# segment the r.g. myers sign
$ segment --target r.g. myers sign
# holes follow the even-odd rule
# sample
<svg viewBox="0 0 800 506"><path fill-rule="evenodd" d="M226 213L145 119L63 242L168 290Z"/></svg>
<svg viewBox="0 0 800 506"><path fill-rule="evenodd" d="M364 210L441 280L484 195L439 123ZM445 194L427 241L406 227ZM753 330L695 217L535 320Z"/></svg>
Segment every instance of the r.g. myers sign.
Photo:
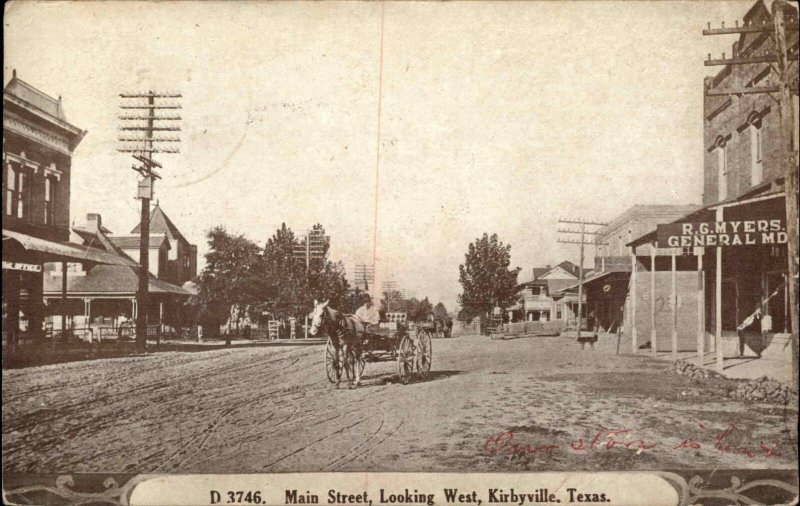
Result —
<svg viewBox="0 0 800 506"><path fill-rule="evenodd" d="M739 246L773 244L787 244L787 235L784 219L759 219L757 220L737 220L714 222L666 224L657 226L657 243L660 248L723 246Z"/></svg>

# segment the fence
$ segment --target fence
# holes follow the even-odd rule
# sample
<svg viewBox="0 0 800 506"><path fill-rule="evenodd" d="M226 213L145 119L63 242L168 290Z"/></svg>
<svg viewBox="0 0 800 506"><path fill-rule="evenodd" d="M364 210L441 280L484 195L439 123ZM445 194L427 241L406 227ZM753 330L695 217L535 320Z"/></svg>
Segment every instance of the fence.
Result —
<svg viewBox="0 0 800 506"><path fill-rule="evenodd" d="M559 320L553 321L533 321L510 323L502 324L502 331L508 334L529 334L552 335L556 335L566 329L566 322Z"/></svg>

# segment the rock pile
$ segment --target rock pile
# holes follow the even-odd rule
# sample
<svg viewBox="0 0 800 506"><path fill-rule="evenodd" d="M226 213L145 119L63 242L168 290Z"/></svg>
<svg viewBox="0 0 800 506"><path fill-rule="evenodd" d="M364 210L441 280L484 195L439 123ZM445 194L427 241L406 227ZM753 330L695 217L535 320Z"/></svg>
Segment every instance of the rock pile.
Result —
<svg viewBox="0 0 800 506"><path fill-rule="evenodd" d="M703 378L718 377L722 376L713 371L699 367L687 361L679 360L674 363L667 371L677 373L677 374L694 378Z"/></svg>
<svg viewBox="0 0 800 506"><path fill-rule="evenodd" d="M732 400L770 402L784 404L790 403L796 404L798 400L798 391L788 385L764 376L755 380L745 381L728 380L732 384L728 388L727 394ZM724 379L725 377L714 371L699 367L687 361L679 360L672 364L665 372L675 373L697 379L704 379L713 378ZM694 392L690 391L681 393L685 395L696 396Z"/></svg>
<svg viewBox="0 0 800 506"><path fill-rule="evenodd" d="M738 400L757 401L773 402L782 404L797 403L797 391L790 387L790 386L766 377L762 377L757 379L741 383L729 394L731 398Z"/></svg>

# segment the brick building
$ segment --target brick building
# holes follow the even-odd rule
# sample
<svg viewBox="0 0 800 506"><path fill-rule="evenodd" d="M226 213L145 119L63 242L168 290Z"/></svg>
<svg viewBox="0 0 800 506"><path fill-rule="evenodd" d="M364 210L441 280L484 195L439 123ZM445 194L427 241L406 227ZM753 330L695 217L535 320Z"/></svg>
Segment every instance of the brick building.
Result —
<svg viewBox="0 0 800 506"><path fill-rule="evenodd" d="M45 309L42 295L43 279L43 263L48 262L81 262L86 264L119 263L119 259L93 247L81 247L68 243L70 235L70 188L73 153L85 135L85 131L68 122L61 98L55 99L18 78L15 70L11 79L5 87L3 97L3 177L2 218L3 238L2 259L3 341L9 356L17 345L25 341L35 342L44 336L43 321Z"/></svg>
<svg viewBox="0 0 800 506"><path fill-rule="evenodd" d="M707 206L756 194L782 184L784 169L781 165L779 111L774 97L767 94L749 94L725 96L709 96L708 91L738 89L777 84L777 78L773 65L766 63L742 65L727 65L715 76L706 78L704 84L704 175L703 204ZM771 33L750 33L741 35L732 47L732 56L742 58L775 52L776 48ZM771 22L771 16L762 0L758 0L743 17L744 23L760 25ZM787 30L788 45L797 54L797 30ZM790 71L797 83L797 61L790 62ZM797 120L798 101L796 87L793 96L794 116ZM795 120L795 140L797 135L798 124ZM792 19L797 22L796 10Z"/></svg>
<svg viewBox="0 0 800 506"><path fill-rule="evenodd" d="M749 240L732 242L730 235L723 244L720 234L689 233L692 247L664 249L675 255L676 262L697 271L698 308L679 307L678 322L691 313L704 316L696 333L698 356L714 349L718 367L722 368L724 359L739 354L739 339L746 340L747 334L754 337L743 352L760 354L768 349L786 351L790 326L788 296L785 196L783 154L781 150L780 114L777 94L752 93L718 95L714 93L779 84L776 67L769 62L726 65L715 75L704 79L704 160L703 207L674 221L676 225L689 224L695 231L700 224L724 227L738 223L744 229L748 222L755 232L756 222L777 224L776 234L750 234ZM732 46L733 58L745 58L777 53L772 31L740 34ZM743 26L770 26L773 18L763 0L757 0L743 16ZM796 28L786 30L790 81L798 83L798 34ZM655 229L629 243L635 255L641 255L643 250L655 248L662 239ZM798 147L798 93L796 85L792 90L792 148L796 155ZM787 24L797 24L797 8L791 7L784 13ZM656 281L655 292L664 291L661 285L669 281ZM710 235L714 242L702 242Z"/></svg>

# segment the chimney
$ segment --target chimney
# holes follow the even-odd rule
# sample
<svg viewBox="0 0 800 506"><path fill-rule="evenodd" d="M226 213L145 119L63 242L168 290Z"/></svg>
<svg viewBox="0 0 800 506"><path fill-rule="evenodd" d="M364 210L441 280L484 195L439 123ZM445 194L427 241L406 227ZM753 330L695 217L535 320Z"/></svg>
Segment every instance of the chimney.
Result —
<svg viewBox="0 0 800 506"><path fill-rule="evenodd" d="M546 264L545 266L546 267L544 268L549 270L551 267L551 265L550 264Z"/></svg>
<svg viewBox="0 0 800 506"><path fill-rule="evenodd" d="M86 227L87 231L98 233L102 226L102 221L100 213L88 213L86 220Z"/></svg>

